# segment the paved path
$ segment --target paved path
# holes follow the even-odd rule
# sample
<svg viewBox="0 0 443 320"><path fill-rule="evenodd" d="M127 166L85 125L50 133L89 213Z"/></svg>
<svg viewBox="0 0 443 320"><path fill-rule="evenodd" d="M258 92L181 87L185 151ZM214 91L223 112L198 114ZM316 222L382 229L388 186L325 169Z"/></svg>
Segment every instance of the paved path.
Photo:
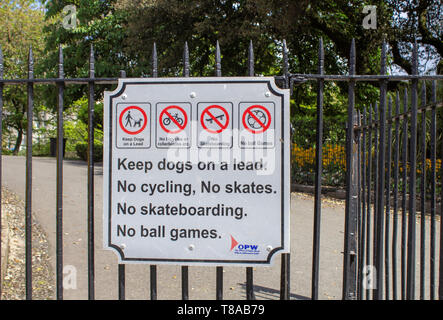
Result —
<svg viewBox="0 0 443 320"><path fill-rule="evenodd" d="M65 299L87 299L87 167L84 162L64 160L63 209L64 265L73 265L77 271L77 289L64 290ZM308 299L311 294L311 275L313 212L313 197L299 194L291 194L291 299ZM324 299L341 299L344 214L344 203L324 202L322 213L322 226L319 298ZM33 158L33 197L32 202L34 217L47 233L51 248L52 264L55 271L56 199L56 167L54 158ZM113 252L102 249L102 167L97 165L95 174L96 278L96 299L114 299L118 298L117 273L117 259ZM254 286L257 299L278 299L280 282L280 258L276 257L273 267L260 267L254 270ZM189 267L190 299L215 299L215 267ZM127 265L126 270L126 299L149 299L149 265ZM23 198L25 193L25 157L3 156L3 185ZM158 266L158 299L181 299L180 266ZM226 267L224 275L224 299L245 299L245 268L235 267Z"/></svg>

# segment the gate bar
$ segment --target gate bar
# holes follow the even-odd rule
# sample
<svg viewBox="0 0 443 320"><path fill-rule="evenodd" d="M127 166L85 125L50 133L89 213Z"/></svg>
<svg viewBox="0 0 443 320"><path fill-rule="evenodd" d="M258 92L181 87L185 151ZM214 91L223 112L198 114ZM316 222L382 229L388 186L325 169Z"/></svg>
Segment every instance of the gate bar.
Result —
<svg viewBox="0 0 443 320"><path fill-rule="evenodd" d="M323 143L322 145L323 137L323 105L324 97L323 93L324 89L324 79L318 79L317 98L317 116L316 139L316 153L315 157L316 161L315 172L315 188L314 211L313 249L312 272L311 297L312 300L318 300L319 265L320 252L321 210L321 194L322 186L321 182L322 176L322 153ZM318 72L320 75L324 74L324 54L323 39L320 37L318 52Z"/></svg>
<svg viewBox="0 0 443 320"><path fill-rule="evenodd" d="M399 186L398 188L399 180L399 153L400 137L399 132L400 120L398 116L400 112L400 100L399 93L397 90L396 94L395 107L395 121L394 138L395 142L394 149L394 187L393 194L394 198L393 205L393 223L392 246L392 280L393 278L392 287L392 292L393 300L397 300L397 251L398 229L398 213L399 205L398 200Z"/></svg>
<svg viewBox="0 0 443 320"><path fill-rule="evenodd" d="M439 260L439 273L438 294L438 298L439 300L443 300L443 218L442 220L443 214L443 205L441 205L440 218L440 239ZM443 185L443 165L442 165L440 170L442 182L442 187ZM433 99L436 98L436 94L436 90L432 90L435 94L433 94ZM443 200L443 188L441 188L441 194ZM443 143L442 145L442 152L443 150ZM436 86L434 83L434 87Z"/></svg>
<svg viewBox="0 0 443 320"><path fill-rule="evenodd" d="M367 208L366 242L365 248L366 258L366 266L371 266L371 220L372 220L371 216L372 209L371 205L372 183L372 173L373 159L372 155L373 135L374 128L373 111L373 107L371 103L368 111L368 115L369 119L368 124L369 124L368 141L368 152L367 159L368 157L367 181ZM369 288L366 288L365 292L366 296L366 300L370 300Z"/></svg>
<svg viewBox="0 0 443 320"><path fill-rule="evenodd" d="M436 233L436 183L437 179L436 172L436 141L437 129L436 124L437 120L436 107L437 98L436 85L435 79L432 83L432 96L431 100L433 104L431 111L431 169L431 211L430 234L430 299L435 301L435 291L436 287L435 278L435 273Z"/></svg>
<svg viewBox="0 0 443 320"><path fill-rule="evenodd" d="M282 253L281 256L281 266L280 299L283 300L289 300L290 296L290 253ZM289 68L288 51L286 43L286 40L283 40L283 70L285 82L284 83L284 88L287 89L291 86L289 86L290 81L289 74Z"/></svg>
<svg viewBox="0 0 443 320"><path fill-rule="evenodd" d="M421 114L421 170L420 185L421 191L420 198L421 196L420 207L421 214L420 233L420 300L424 300L425 292L425 265L426 251L425 247L426 241L425 237L426 233L425 206L426 198L426 109ZM421 91L421 100L422 106L426 106L426 84L423 80Z"/></svg>
<svg viewBox="0 0 443 320"><path fill-rule="evenodd" d="M362 233L362 217L363 213L362 196L362 169L361 165L362 161L362 136L363 132L362 127L362 115L360 110L357 110L356 118L354 122L354 133L355 135L354 140L356 144L357 150L357 154L356 159L357 161L355 170L357 177L357 195L357 206L356 231L356 257L355 255L356 263L356 284L355 299L360 299L359 284L359 279L361 279L360 266L362 262L362 248L360 240L360 236Z"/></svg>
<svg viewBox="0 0 443 320"><path fill-rule="evenodd" d="M1 256L2 240L2 231L1 233L2 227L2 204L1 206L2 200L2 192L1 188L2 184L2 148L0 148L0 276L2 273L1 267L2 265ZM2 147L3 143L3 133L2 129L3 111L3 89L4 85L0 82L0 144ZM0 45L0 80L4 79L3 78L3 55L2 50ZM2 298L2 289L0 284L0 301Z"/></svg>
<svg viewBox="0 0 443 320"><path fill-rule="evenodd" d="M417 78L412 80L411 105L411 115L410 162L409 206L408 237L408 247L407 270L407 299L412 301L415 297L415 279L416 235L416 162L417 154L416 156L417 146L417 92L418 82ZM418 55L417 42L415 39L412 57L412 72L414 75L418 75Z"/></svg>
<svg viewBox="0 0 443 320"><path fill-rule="evenodd" d="M366 230L367 220L366 207L370 205L370 203L366 201L366 183L367 185L366 176L366 165L367 161L366 148L367 122L367 115L366 106L363 109L362 122L363 127L362 130L362 140L360 144L361 148L361 163L360 167L361 173L361 192L360 201L362 202L361 213L361 220L359 226L359 237L358 260L358 272L357 297L358 301L363 299L363 272L365 257L365 248Z"/></svg>
<svg viewBox="0 0 443 320"><path fill-rule="evenodd" d="M88 208L87 218L88 228L88 237L87 235L88 243L88 300L95 300L95 269L94 226L94 110L95 104L94 89L95 89L93 80L88 83L89 94L88 99L88 174L88 184L87 188L88 192L88 198L87 202ZM95 77L95 68L94 49L92 43L90 47L89 68L89 78L94 79Z"/></svg>
<svg viewBox="0 0 443 320"><path fill-rule="evenodd" d="M63 156L64 143L63 130L63 109L64 87L63 83L57 84L58 90L57 126L57 170L56 174L57 178L57 197L56 204L57 208L56 221L56 289L57 300L63 300ZM61 45L59 48L59 62L58 75L60 79L64 79L63 60L63 53Z"/></svg>
<svg viewBox="0 0 443 320"><path fill-rule="evenodd" d="M376 239L375 261L375 265L377 272L377 281L376 288L374 291L375 295L375 299L379 300L383 299L383 254L384 252L383 241L384 219L383 221L384 204L385 182L385 156L386 150L385 146L386 142L385 130L386 114L386 97L387 85L386 81L381 80L380 87L379 125L379 138L378 168L378 190L377 188L378 195L376 211L376 226ZM386 45L383 41L381 56L381 74L386 74Z"/></svg>
<svg viewBox="0 0 443 320"><path fill-rule="evenodd" d="M373 250L372 255L374 271L375 283L374 288L375 288L377 284L377 276L378 272L377 265L377 228L378 224L377 220L378 216L377 213L378 203L379 173L379 160L379 133L380 127L379 120L376 118L379 117L379 111L378 102L375 102L374 107L374 121L376 122L376 126L374 134L374 146L375 150L374 159L374 195L373 218ZM374 289L372 291L372 300L376 299L376 290Z"/></svg>
<svg viewBox="0 0 443 320"><path fill-rule="evenodd" d="M246 299L249 300L254 300L255 298L253 287L253 268L251 267L247 267L246 270ZM250 41L248 53L248 75L250 76L254 76L255 71L254 70L254 58L253 43L251 39Z"/></svg>
<svg viewBox="0 0 443 320"><path fill-rule="evenodd" d="M346 142L346 196L345 219L344 251L343 264L343 291L342 298L345 300L352 300L356 299L357 292L356 283L356 240L357 198L357 189L356 182L357 174L353 171L356 169L355 160L356 155L355 151L354 138L355 111L355 81L351 80L348 86L348 112ZM355 74L355 55L356 51L355 46L355 39L353 39L351 46L349 64L349 75Z"/></svg>
<svg viewBox="0 0 443 320"><path fill-rule="evenodd" d="M118 299L121 300L125 300L125 264L118 264ZM119 77L122 78L126 78L126 71L122 70L120 70Z"/></svg>
<svg viewBox="0 0 443 320"><path fill-rule="evenodd" d="M218 300L222 300L223 298L223 267L217 266L216 269L216 299ZM222 76L221 67L221 54L220 49L219 42L218 39L216 43L215 64L215 74L218 78Z"/></svg>
<svg viewBox="0 0 443 320"><path fill-rule="evenodd" d="M32 133L34 98L33 82L28 82L27 87L27 119L26 144L26 186L25 209L26 212L25 217L25 258L26 280L26 300L32 300ZM29 48L28 63L28 79L32 80L34 77L34 61L32 47Z"/></svg>
<svg viewBox="0 0 443 320"><path fill-rule="evenodd" d="M402 300L406 300L406 267L407 263L406 259L407 239L407 189L408 153L408 118L404 117L402 125L403 136L402 157L402 166L403 170L402 179L402 226L401 234L402 232L401 249L401 296ZM403 111L404 113L408 112L408 92L405 87L403 98Z"/></svg>
<svg viewBox="0 0 443 320"><path fill-rule="evenodd" d="M392 158L392 123L388 121L387 128L386 153L386 174L385 193L386 197L385 222L385 242L384 246L385 250L385 299L388 300L390 299L390 265L391 259L389 247L390 242L391 202L391 172L392 164L391 166ZM387 117L389 120L392 116L392 100L390 95L388 101L388 110Z"/></svg>
<svg viewBox="0 0 443 320"><path fill-rule="evenodd" d="M189 298L189 267L187 266L182 266L181 268L182 296L182 300L188 300ZM183 76L189 78L190 74L189 53L188 44L186 40L184 45L183 60L183 65L184 63L183 72Z"/></svg>
<svg viewBox="0 0 443 320"><path fill-rule="evenodd" d="M150 265L150 296L151 300L157 300L157 266L155 265ZM153 46L151 63L152 65L152 77L157 79L158 75L158 60L156 44L154 41Z"/></svg>

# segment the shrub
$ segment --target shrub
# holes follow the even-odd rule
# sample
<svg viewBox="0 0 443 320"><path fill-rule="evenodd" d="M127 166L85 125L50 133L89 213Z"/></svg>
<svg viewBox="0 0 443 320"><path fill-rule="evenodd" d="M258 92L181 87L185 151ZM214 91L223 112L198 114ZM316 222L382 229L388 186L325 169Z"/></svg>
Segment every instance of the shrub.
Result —
<svg viewBox="0 0 443 320"><path fill-rule="evenodd" d="M81 159L85 161L87 161L88 153L88 143L86 142L80 142L75 145L75 149L77 156ZM94 145L93 156L94 162L102 162L103 160L103 145L99 143L95 143Z"/></svg>

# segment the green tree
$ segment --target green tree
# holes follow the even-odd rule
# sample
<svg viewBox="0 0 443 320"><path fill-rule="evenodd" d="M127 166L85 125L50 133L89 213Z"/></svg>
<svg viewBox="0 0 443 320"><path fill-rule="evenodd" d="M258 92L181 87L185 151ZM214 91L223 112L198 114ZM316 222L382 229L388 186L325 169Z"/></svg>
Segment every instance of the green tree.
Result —
<svg viewBox="0 0 443 320"><path fill-rule="evenodd" d="M442 3L437 0L374 0L369 4L377 6L377 29L365 29L362 23L365 16L363 9L368 3L363 0L310 1L276 0L112 0L108 1L92 0L54 0L46 2L46 19L54 19L45 30L48 34L46 40L48 53L62 43L65 47L65 68L67 76L87 76L89 47L91 43L95 46L97 76L116 76L121 68L126 70L129 77L152 75L151 59L153 42L157 43L159 76L178 76L182 74L183 65L182 60L184 41L189 43L191 76L214 76L214 57L216 40L220 42L222 57L222 75L227 76L246 75L249 40L253 41L255 56L255 73L259 75L273 75L282 73L282 39L286 39L289 50L290 73L317 73L319 39L323 37L325 52L325 72L331 74L346 74L352 37L357 43L357 74L378 74L380 67L380 48L384 39L391 44L389 63L410 72L406 62L410 57L411 41L416 37L419 45L431 48L435 61L439 61L441 54L441 21ZM344 120L347 104L347 82L326 84L325 107L325 119L340 125ZM315 85L308 83L295 88L292 112L293 118L315 118L313 110L316 104ZM356 102L359 107L379 100L378 83L358 83L356 94ZM76 5L79 23L76 28L68 30L62 27L63 7L69 4ZM72 92L72 102L84 94L84 88L77 88L78 92ZM56 65L56 52L48 60L48 67ZM390 89L394 89L399 83L389 82Z"/></svg>
<svg viewBox="0 0 443 320"><path fill-rule="evenodd" d="M125 34L122 24L122 16L114 8L115 0L106 1L98 0L62 0L58 1L45 1L46 12L45 17L48 24L44 27L47 58L42 62L41 67L48 71L48 75L57 76L58 53L57 49L61 44L63 48L65 77L89 77L89 67L90 45L94 45L95 65L95 77L113 77L118 76L119 71L128 67L130 62L123 53L121 47ZM65 94L66 98L65 105L69 105L86 94L86 87L82 86L67 87ZM64 8L69 5L74 6L76 23L68 27L63 24L64 20L70 12L63 12ZM97 88L96 99L100 99L102 90ZM49 98L54 102L56 98L53 93Z"/></svg>
<svg viewBox="0 0 443 320"><path fill-rule="evenodd" d="M187 40L191 51L191 74L204 76L213 75L215 43L219 39L223 58L222 63L223 75L246 75L246 63L249 40L254 42L257 74L272 75L282 72L282 39L286 39L289 50L290 73L317 73L319 39L323 37L325 50L325 72L331 74L346 74L352 38L356 43L356 74L378 74L380 67L380 50L383 40L397 44L400 40L402 48L411 49L412 34L416 37L420 45L433 47L436 51L434 56L437 60L441 41L437 44L435 39L441 39L441 22L437 13L442 11L442 5L438 0L416 1L419 5L407 6L411 1L403 0L391 1L377 0L370 3L376 6L377 24L376 29L365 29L362 22L365 17L364 8L367 2L362 0L311 1L273 0L201 0L189 2L178 0L118 0L116 7L130 16L125 25L124 52L135 59L137 67L144 70L150 70L150 48L155 41L159 52L159 74L173 76L181 74L183 42ZM343 118L346 110L347 82L337 83L339 91L335 91L335 85L327 85L334 93L330 99L325 98L325 111L334 119L341 114ZM305 106L315 106L317 98L308 84L295 88L292 116L311 114ZM356 105L367 104L378 100L377 83L371 84L359 83L356 92ZM399 17L399 2L411 12L407 15L422 17L427 12L425 23L406 24ZM404 61L410 58L410 51L397 54L393 49L390 64L396 64L410 72ZM389 82L390 89L394 89L399 83Z"/></svg>

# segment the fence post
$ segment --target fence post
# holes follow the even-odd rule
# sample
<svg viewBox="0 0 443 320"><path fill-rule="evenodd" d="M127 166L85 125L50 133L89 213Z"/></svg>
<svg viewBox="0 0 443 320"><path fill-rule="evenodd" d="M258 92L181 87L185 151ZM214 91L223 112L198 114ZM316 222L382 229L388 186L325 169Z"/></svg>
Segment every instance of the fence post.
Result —
<svg viewBox="0 0 443 320"><path fill-rule="evenodd" d="M321 182L322 178L322 150L323 146L322 142L323 138L323 106L324 98L323 94L324 88L324 79L318 79L317 98L317 117L315 161L316 159L315 170L315 188L314 213L313 246L312 274L311 295L311 300L318 300L319 265L320 253L320 238L321 230L320 226L321 222L321 194L322 186ZM319 55L318 70L318 74L323 75L324 73L324 56L323 39L320 37L318 57Z"/></svg>
<svg viewBox="0 0 443 320"><path fill-rule="evenodd" d="M281 264L280 292L280 300L290 300L290 253L284 253L280 256L282 257ZM283 40L283 69L285 80L285 84L283 88L288 89L290 85L289 82L289 67L288 52L286 44L286 40Z"/></svg>
<svg viewBox="0 0 443 320"><path fill-rule="evenodd" d="M246 299L249 300L255 300L254 290L253 283L253 267L246 267ZM254 77L254 56L253 43L251 39L250 42L248 53L248 76Z"/></svg>
<svg viewBox="0 0 443 320"><path fill-rule="evenodd" d="M354 127L358 125L354 102L355 102L355 80L350 80L348 94L348 116L346 142L346 196L344 242L343 282L343 293L342 298L345 300L352 300L356 299L356 270L357 272L356 263L357 236L358 198L357 182L358 176L358 142L354 136ZM355 42L353 39L350 54L350 76L355 75Z"/></svg>
<svg viewBox="0 0 443 320"><path fill-rule="evenodd" d="M28 78L30 81L27 85L27 110L26 117L27 121L26 142L26 174L25 219L25 252L26 294L26 300L32 300L32 295L33 291L32 284L32 123L34 108L34 89L32 80L34 79L34 61L32 47L30 47L28 57Z"/></svg>
<svg viewBox="0 0 443 320"><path fill-rule="evenodd" d="M56 184L57 191L56 204L56 279L56 292L57 300L63 300L63 146L64 141L63 138L64 134L63 121L64 93L64 83L60 81L57 85L58 92L57 101L57 149ZM60 80L64 79L63 52L61 44L59 50L59 64L58 77Z"/></svg>
<svg viewBox="0 0 443 320"><path fill-rule="evenodd" d="M118 299L121 300L125 300L126 298L126 294L125 296L126 290L126 273L125 264L121 263L122 264L118 264ZM124 70L120 70L119 75L120 78L126 78L126 71Z"/></svg>
<svg viewBox="0 0 443 320"><path fill-rule="evenodd" d="M219 300L223 300L223 267L217 265L216 270L216 299ZM216 77L220 77L222 76L221 65L221 54L220 47L218 39L216 43L215 65L215 73Z"/></svg>
<svg viewBox="0 0 443 320"><path fill-rule="evenodd" d="M95 235L94 226L94 113L95 99L94 95L95 87L93 79L95 76L95 62L93 44L90 45L89 68L89 77L91 80L88 85L88 155L87 159L88 163L88 173L87 171L88 179L88 194L87 203L88 209L87 213L88 233L88 300L95 300L95 262L94 233Z"/></svg>
<svg viewBox="0 0 443 320"><path fill-rule="evenodd" d="M157 266L155 265L150 265L150 296L151 300L157 300ZM152 78L154 78L158 77L158 60L156 44L154 41L153 45L151 61L152 67Z"/></svg>
<svg viewBox="0 0 443 320"><path fill-rule="evenodd" d="M0 277L2 276L3 272L1 268L2 264L1 257L2 235L1 231L2 229L2 207L1 209L2 193L1 187L2 181L2 177L1 173L2 169L2 147L0 147ZM2 130L3 116L3 83L0 82L0 145L3 146L3 134ZM2 50L0 45L0 80L4 79L3 78L3 55ZM0 301L2 298L2 287L1 283L2 279L0 279Z"/></svg>
<svg viewBox="0 0 443 320"><path fill-rule="evenodd" d="M383 297L383 279L384 233L384 213L385 201L384 196L386 191L385 186L385 171L386 165L385 161L386 155L386 99L387 83L385 80L381 80L380 85L380 94L379 115L378 156L376 160L378 164L378 169L376 173L378 178L377 193L377 200L375 210L375 222L374 227L376 232L374 234L375 239L374 246L374 263L377 273L376 282L376 287L373 292L374 294L374 299L381 300ZM386 45L384 41L381 50L381 74L386 75Z"/></svg>
<svg viewBox="0 0 443 320"><path fill-rule="evenodd" d="M182 266L181 268L182 296L182 300L189 300L189 267L187 266ZM183 77L189 77L190 75L189 51L189 50L187 42L185 42L183 56Z"/></svg>
<svg viewBox="0 0 443 320"><path fill-rule="evenodd" d="M408 233L407 231L407 253L406 298L409 300L415 300L415 280L416 258L416 194L417 196L416 187L417 153L417 116L418 112L417 107L417 101L418 79L412 79L411 96L411 115L410 126L411 130L410 141L410 155L409 200ZM417 42L415 39L412 56L412 75L418 75L418 55Z"/></svg>

